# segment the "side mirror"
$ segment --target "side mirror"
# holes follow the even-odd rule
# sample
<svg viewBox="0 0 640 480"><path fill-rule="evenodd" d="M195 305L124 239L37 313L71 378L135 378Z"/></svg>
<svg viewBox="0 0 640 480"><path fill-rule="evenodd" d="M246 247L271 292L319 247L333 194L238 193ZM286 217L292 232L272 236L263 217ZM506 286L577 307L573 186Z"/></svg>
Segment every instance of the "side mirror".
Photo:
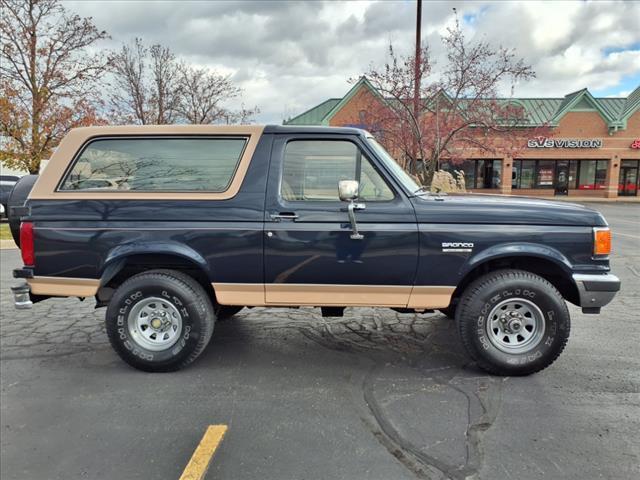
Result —
<svg viewBox="0 0 640 480"><path fill-rule="evenodd" d="M342 180L338 182L339 198L342 201L351 201L355 200L358 196L359 190L359 182L355 180Z"/></svg>
<svg viewBox="0 0 640 480"><path fill-rule="evenodd" d="M347 210L352 229L352 232L350 238L354 240L361 240L365 237L359 233L356 221L355 214L355 210L364 210L366 206L362 203L355 203L354 200L358 199L359 189L359 182L354 180L343 180L338 183L339 196L340 200L349 202Z"/></svg>

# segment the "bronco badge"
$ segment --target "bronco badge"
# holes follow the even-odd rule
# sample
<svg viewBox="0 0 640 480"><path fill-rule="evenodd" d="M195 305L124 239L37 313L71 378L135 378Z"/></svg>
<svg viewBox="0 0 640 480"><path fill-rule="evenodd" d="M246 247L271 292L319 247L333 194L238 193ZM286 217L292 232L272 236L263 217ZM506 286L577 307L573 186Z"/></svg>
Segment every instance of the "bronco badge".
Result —
<svg viewBox="0 0 640 480"><path fill-rule="evenodd" d="M442 252L472 252L475 243L469 242L442 242Z"/></svg>

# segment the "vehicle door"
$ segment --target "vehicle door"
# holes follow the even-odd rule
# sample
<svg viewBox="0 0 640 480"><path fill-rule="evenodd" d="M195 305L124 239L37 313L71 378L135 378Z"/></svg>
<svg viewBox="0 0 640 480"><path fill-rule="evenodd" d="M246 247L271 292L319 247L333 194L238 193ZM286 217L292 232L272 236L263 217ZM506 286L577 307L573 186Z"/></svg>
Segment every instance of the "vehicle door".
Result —
<svg viewBox="0 0 640 480"><path fill-rule="evenodd" d="M267 188L265 219L265 296L267 304L347 306L352 305L406 306L415 276L418 259L419 238L413 206L360 136L320 134L280 134L274 140L271 165ZM338 184L340 180L358 180L359 196L354 204L354 214L358 236L348 214L349 202L339 201Z"/></svg>

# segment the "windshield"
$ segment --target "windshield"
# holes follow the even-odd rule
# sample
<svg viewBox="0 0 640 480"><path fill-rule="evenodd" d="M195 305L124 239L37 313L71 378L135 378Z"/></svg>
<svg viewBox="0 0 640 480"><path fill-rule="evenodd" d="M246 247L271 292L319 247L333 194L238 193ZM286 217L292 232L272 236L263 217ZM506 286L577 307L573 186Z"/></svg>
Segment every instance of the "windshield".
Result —
<svg viewBox="0 0 640 480"><path fill-rule="evenodd" d="M421 189L421 187L396 161L373 136L367 136L368 143L375 151L396 178L406 187L409 192L415 193Z"/></svg>

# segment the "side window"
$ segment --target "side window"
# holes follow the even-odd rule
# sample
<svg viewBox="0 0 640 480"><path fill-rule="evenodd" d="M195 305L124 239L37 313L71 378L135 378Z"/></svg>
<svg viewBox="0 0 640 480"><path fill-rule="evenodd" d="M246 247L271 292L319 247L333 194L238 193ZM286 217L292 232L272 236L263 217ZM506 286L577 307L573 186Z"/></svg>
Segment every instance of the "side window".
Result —
<svg viewBox="0 0 640 480"><path fill-rule="evenodd" d="M231 182L246 143L246 138L114 138L94 140L86 147L61 185L60 190L67 191L181 191L224 192Z"/></svg>
<svg viewBox="0 0 640 480"><path fill-rule="evenodd" d="M297 140L287 143L285 149L281 188L281 197L288 201L339 201L338 192L338 181L343 180L358 180L360 184L360 191L359 198L364 201L386 201L394 199L394 193L368 160L354 143L348 141L320 140Z"/></svg>

